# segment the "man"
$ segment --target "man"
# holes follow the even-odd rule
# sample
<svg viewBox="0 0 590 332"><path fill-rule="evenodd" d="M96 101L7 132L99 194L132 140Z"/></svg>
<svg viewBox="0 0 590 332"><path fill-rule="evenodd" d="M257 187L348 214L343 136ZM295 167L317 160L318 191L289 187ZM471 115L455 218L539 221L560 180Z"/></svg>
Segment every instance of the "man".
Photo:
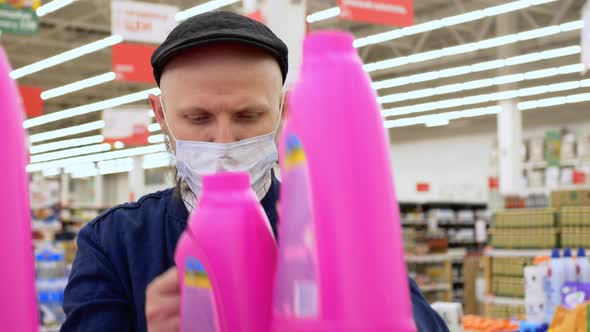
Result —
<svg viewBox="0 0 590 332"><path fill-rule="evenodd" d="M282 103L282 88L287 72L287 46L264 25L239 15L227 12L211 12L191 18L179 25L155 52L151 60L155 77L161 89L161 97L150 95L150 104L174 152L179 176L176 188L147 195L133 203L127 203L109 210L84 227L78 235L78 251L65 293L64 308L67 317L61 331L179 331L179 281L173 258L177 242L186 225L188 216L200 194L200 175L217 170L241 170L250 172L253 186L276 234L277 214L275 207L278 197L279 184L272 171L276 161L276 150L272 138L280 122ZM448 331L446 326L421 295L415 283L410 282L414 316L420 332Z"/></svg>

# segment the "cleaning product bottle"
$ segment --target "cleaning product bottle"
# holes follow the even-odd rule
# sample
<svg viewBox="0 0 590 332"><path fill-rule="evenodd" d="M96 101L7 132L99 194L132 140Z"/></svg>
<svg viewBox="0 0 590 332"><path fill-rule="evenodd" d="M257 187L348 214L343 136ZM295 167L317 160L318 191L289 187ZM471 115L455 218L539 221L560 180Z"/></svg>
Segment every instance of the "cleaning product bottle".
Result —
<svg viewBox="0 0 590 332"><path fill-rule="evenodd" d="M564 278L565 282L575 282L577 281L576 270L576 263L573 258L571 253L571 249L569 248L565 248L563 253L563 257L564 273L565 273Z"/></svg>
<svg viewBox="0 0 590 332"><path fill-rule="evenodd" d="M584 283L590 283L590 265L586 256L584 248L580 247L578 250L576 260L576 265L577 281Z"/></svg>
<svg viewBox="0 0 590 332"><path fill-rule="evenodd" d="M5 331L17 331L28 332L37 331L39 327L39 314L37 306L34 278L34 261L28 189L28 181L25 170L26 164L25 135L22 125L23 121L23 115L16 86L13 80L9 77L10 68L4 51L0 45L0 131L2 148L1 152L4 159L0 166L0 209L2 216L0 223L0 252L10 254L2 256L3 271L0 275L0 330Z"/></svg>
<svg viewBox="0 0 590 332"><path fill-rule="evenodd" d="M177 246L175 260L178 269L181 287L181 332L259 332L268 330L271 312L273 277L276 261L277 248L269 222L250 185L249 175L245 173L221 173L203 177L203 190L196 209L190 217L190 221Z"/></svg>
<svg viewBox="0 0 590 332"><path fill-rule="evenodd" d="M562 258L560 256L559 249L553 249L547 272L546 285L547 302L546 309L547 311L546 318L551 320L556 309L561 303L561 288L565 280L565 270Z"/></svg>
<svg viewBox="0 0 590 332"><path fill-rule="evenodd" d="M279 236L279 253L275 283L272 332L314 332L318 331L359 332L407 332L416 331L412 315L407 272L404 260L398 206L394 190L388 138L374 91L353 45L353 37L345 32L312 32L304 41L304 53L301 77L289 98L289 116L281 137L281 174L283 181L281 189Z"/></svg>

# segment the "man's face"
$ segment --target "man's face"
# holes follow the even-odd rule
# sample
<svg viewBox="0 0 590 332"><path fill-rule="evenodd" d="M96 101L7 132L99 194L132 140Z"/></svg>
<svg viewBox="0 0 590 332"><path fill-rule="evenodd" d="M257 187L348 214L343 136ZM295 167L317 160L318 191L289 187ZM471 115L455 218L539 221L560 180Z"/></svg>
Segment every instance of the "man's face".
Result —
<svg viewBox="0 0 590 332"><path fill-rule="evenodd" d="M279 120L282 78L279 66L272 56L258 49L237 44L220 44L203 47L181 54L168 63L162 76L160 85L162 93L163 108L158 97L150 95L150 103L164 132L170 136L170 131L178 140L199 141L222 143L229 143L270 133L274 130ZM174 140L171 148L176 149ZM164 119L164 108L166 113L166 122Z"/></svg>

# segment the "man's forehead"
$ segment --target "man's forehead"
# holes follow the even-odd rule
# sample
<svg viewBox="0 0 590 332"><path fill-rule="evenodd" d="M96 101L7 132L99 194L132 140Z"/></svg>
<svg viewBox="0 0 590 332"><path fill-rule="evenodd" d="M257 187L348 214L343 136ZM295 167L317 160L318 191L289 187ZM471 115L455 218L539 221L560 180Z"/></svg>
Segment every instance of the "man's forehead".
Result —
<svg viewBox="0 0 590 332"><path fill-rule="evenodd" d="M258 48L243 44L237 43L217 43L187 50L177 55L169 61L163 72L162 79L170 69L187 66L209 64L213 62L230 65L233 63L238 64L260 62L275 63L279 75L281 75L279 64L271 54Z"/></svg>

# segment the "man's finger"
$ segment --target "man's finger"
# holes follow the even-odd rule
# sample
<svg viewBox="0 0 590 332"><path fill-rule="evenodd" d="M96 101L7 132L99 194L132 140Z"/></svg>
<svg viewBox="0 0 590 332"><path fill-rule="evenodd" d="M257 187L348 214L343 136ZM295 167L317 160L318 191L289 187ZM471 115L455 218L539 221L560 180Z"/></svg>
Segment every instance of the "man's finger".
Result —
<svg viewBox="0 0 590 332"><path fill-rule="evenodd" d="M178 276L178 272L177 268L171 268L163 274L158 277L149 285L155 287L154 292L160 294L172 293L176 293L180 292L180 286Z"/></svg>
<svg viewBox="0 0 590 332"><path fill-rule="evenodd" d="M173 296L164 296L157 298L152 299L148 299L146 306L146 318L148 321L157 320L170 317L178 316L180 313L180 295L175 295Z"/></svg>

